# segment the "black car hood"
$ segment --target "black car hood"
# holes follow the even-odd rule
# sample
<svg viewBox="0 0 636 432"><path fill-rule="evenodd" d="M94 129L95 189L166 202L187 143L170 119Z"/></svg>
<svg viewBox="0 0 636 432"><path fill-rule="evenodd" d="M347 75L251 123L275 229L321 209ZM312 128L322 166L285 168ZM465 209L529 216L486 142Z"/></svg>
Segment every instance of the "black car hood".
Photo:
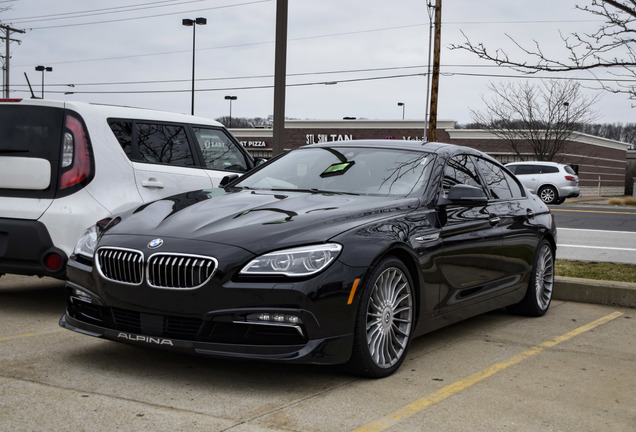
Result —
<svg viewBox="0 0 636 432"><path fill-rule="evenodd" d="M387 218L415 209L419 204L418 198L394 198L301 192L278 192L245 190L227 193L222 189L210 189L182 194L147 204L124 216L121 222L109 230L108 234L130 234L193 239L237 246L256 253L294 245L324 242L336 235L365 223Z"/></svg>

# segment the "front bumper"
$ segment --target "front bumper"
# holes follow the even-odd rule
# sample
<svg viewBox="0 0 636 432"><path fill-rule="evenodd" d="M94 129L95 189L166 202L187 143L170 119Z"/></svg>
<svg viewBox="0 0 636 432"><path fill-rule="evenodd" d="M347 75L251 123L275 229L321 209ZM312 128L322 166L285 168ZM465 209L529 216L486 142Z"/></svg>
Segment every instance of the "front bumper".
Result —
<svg viewBox="0 0 636 432"><path fill-rule="evenodd" d="M281 362L323 364L335 364L344 363L349 359L353 340L353 334L310 340L300 344L282 345L264 345L204 342L194 340L167 338L156 336L149 336L121 331L90 324L73 318L67 313L61 318L59 323L61 327L86 335L142 346L166 349L177 351L219 358L237 358Z"/></svg>
<svg viewBox="0 0 636 432"><path fill-rule="evenodd" d="M287 283L220 280L195 290L184 291L159 289L146 286L122 286L103 280L92 267L70 260L68 266L67 309L60 321L60 326L83 334L126 343L223 358L239 358L298 363L327 364L340 364L348 361L352 352L353 331L358 301L348 302L354 279L362 276L362 270L336 262L325 272L311 279ZM295 321L285 322L263 322L252 318L264 314L294 317Z"/></svg>

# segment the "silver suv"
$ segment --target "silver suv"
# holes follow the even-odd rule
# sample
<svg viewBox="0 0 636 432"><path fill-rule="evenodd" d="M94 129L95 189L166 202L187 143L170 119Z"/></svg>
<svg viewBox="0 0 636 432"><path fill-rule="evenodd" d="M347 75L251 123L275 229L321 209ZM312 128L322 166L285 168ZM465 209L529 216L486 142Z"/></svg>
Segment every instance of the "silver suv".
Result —
<svg viewBox="0 0 636 432"><path fill-rule="evenodd" d="M513 162L505 165L512 173L516 175L523 185L533 193L538 195L543 202L547 204L560 204L567 198L580 196L579 179L576 173L570 166L552 162Z"/></svg>

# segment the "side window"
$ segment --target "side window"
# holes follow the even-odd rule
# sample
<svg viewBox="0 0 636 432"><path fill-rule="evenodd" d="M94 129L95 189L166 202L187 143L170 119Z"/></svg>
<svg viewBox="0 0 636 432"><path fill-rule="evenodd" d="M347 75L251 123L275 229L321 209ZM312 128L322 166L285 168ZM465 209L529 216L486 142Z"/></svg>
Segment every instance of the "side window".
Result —
<svg viewBox="0 0 636 432"><path fill-rule="evenodd" d="M541 169L541 173L558 173L559 171L558 167L550 166L542 166Z"/></svg>
<svg viewBox="0 0 636 432"><path fill-rule="evenodd" d="M209 128L193 127L197 142L201 150L206 168L217 170L224 170L244 172L248 170L248 166L244 155L241 151L235 144L222 130Z"/></svg>
<svg viewBox="0 0 636 432"><path fill-rule="evenodd" d="M539 172L538 167L534 165L519 165L515 167L517 168L514 172L515 175L526 175L535 174Z"/></svg>
<svg viewBox="0 0 636 432"><path fill-rule="evenodd" d="M511 176L506 172L504 170L504 174L507 180L513 198L517 198L518 199L526 197L526 195L523 188L516 179Z"/></svg>
<svg viewBox="0 0 636 432"><path fill-rule="evenodd" d="M444 170L442 185L444 194L447 194L451 187L458 184L463 184L483 188L474 163L472 159L469 155L459 155L453 157L448 160Z"/></svg>
<svg viewBox="0 0 636 432"><path fill-rule="evenodd" d="M193 166L195 165L192 153L190 149L185 130L183 126L137 122L137 141L139 153L139 159L141 162L165 164L180 166Z"/></svg>
<svg viewBox="0 0 636 432"><path fill-rule="evenodd" d="M115 120L109 122L109 126L129 159L132 159L132 121Z"/></svg>
<svg viewBox="0 0 636 432"><path fill-rule="evenodd" d="M491 196L495 199L509 199L513 196L504 171L498 166L488 161L481 158L476 158L477 164L486 183L486 187L489 191Z"/></svg>

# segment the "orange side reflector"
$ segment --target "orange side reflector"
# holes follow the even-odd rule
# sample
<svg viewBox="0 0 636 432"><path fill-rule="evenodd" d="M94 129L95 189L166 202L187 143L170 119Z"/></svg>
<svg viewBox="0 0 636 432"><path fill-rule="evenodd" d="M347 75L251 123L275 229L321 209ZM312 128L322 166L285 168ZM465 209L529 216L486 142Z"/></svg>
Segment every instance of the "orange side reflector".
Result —
<svg viewBox="0 0 636 432"><path fill-rule="evenodd" d="M352 304L353 298L354 298L357 287L360 281L360 278L358 278L354 280L354 281L347 304L349 305Z"/></svg>

